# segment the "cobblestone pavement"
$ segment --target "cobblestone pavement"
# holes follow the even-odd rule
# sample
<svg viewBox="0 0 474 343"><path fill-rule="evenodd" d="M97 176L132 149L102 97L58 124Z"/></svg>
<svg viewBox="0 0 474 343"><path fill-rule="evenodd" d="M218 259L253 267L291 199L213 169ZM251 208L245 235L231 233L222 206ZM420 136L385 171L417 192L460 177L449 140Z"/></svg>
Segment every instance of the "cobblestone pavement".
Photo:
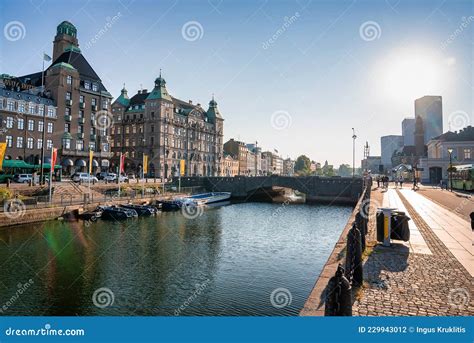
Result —
<svg viewBox="0 0 474 343"><path fill-rule="evenodd" d="M368 316L438 316L474 315L474 300L472 296L474 289L473 279L465 269L438 238L405 198L397 192L433 254L426 254L410 253L409 248L402 244L393 243L391 248L375 245L372 252L364 263L364 285L356 295L356 300L353 306L353 315ZM369 224L369 245L374 245L375 229L375 217L371 216ZM377 199L379 191L375 190L371 199Z"/></svg>

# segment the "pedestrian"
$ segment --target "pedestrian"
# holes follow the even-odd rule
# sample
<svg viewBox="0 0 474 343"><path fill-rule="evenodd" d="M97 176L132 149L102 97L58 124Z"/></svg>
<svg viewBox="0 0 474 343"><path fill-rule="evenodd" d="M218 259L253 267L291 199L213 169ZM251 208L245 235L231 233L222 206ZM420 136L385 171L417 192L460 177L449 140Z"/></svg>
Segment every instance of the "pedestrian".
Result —
<svg viewBox="0 0 474 343"><path fill-rule="evenodd" d="M400 177L399 182L400 184L400 188L403 188L403 177Z"/></svg>
<svg viewBox="0 0 474 343"><path fill-rule="evenodd" d="M443 184L443 180L442 178L439 182L440 189L443 190L443 186L444 188Z"/></svg>
<svg viewBox="0 0 474 343"><path fill-rule="evenodd" d="M398 188L398 179L396 177L394 178L395 188Z"/></svg>
<svg viewBox="0 0 474 343"><path fill-rule="evenodd" d="M472 212L470 213L471 223L471 229L474 230L474 212Z"/></svg>
<svg viewBox="0 0 474 343"><path fill-rule="evenodd" d="M380 176L377 176L376 180L377 182L377 188L381 187L380 186Z"/></svg>

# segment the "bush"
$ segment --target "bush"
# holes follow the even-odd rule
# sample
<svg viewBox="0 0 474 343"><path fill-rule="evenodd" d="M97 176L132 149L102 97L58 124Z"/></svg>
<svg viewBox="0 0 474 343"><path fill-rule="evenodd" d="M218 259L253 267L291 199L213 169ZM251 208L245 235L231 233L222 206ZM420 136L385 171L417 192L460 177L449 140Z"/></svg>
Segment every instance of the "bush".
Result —
<svg viewBox="0 0 474 343"><path fill-rule="evenodd" d="M6 200L12 198L12 192L6 188L0 188L0 200Z"/></svg>

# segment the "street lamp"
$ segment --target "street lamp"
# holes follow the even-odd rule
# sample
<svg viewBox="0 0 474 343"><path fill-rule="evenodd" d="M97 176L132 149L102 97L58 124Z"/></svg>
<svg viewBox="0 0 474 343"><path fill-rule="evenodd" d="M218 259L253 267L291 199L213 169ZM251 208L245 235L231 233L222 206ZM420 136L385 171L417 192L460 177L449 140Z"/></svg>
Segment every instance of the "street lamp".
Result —
<svg viewBox="0 0 474 343"><path fill-rule="evenodd" d="M453 150L452 148L448 148L449 158L449 173L450 191L452 192L453 187L452 186L452 154Z"/></svg>
<svg viewBox="0 0 474 343"><path fill-rule="evenodd" d="M355 175L355 141L357 137L355 133L355 131L353 127L352 129L353 133L352 137L353 141L353 161L352 176L354 179Z"/></svg>

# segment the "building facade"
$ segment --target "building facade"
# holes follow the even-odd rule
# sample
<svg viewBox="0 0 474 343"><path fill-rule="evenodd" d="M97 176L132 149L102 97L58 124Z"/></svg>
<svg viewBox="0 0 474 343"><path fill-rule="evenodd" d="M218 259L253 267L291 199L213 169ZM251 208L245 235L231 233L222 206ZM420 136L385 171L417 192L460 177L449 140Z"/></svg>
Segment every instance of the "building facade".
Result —
<svg viewBox="0 0 474 343"><path fill-rule="evenodd" d="M294 174L295 160L290 159L292 158L288 158L284 160L283 161L283 175L288 176L294 176Z"/></svg>
<svg viewBox="0 0 474 343"><path fill-rule="evenodd" d="M458 132L447 132L429 141L427 146L428 148L427 157L420 158L418 168L422 169L421 174L421 181L424 183L438 184L441 179L448 181L448 170L450 159L448 149L452 149L452 162L453 166L474 163L474 127L469 126Z"/></svg>
<svg viewBox="0 0 474 343"><path fill-rule="evenodd" d="M248 150L246 145L244 142L233 140L235 139L229 139L224 145L224 152L230 155L239 162L239 168L238 175L246 176L248 172L247 160L247 156Z"/></svg>
<svg viewBox="0 0 474 343"><path fill-rule="evenodd" d="M366 158L361 161L361 165L362 171L365 171L370 172L373 174L378 174L383 172L383 168L381 156L367 156Z"/></svg>
<svg viewBox="0 0 474 343"><path fill-rule="evenodd" d="M29 85L19 82L18 79L5 74L0 76L0 140L7 143L5 158L12 159L23 160L30 164L40 164L42 147L43 147L43 131L44 129L45 147L45 155L50 156L47 152L54 146L58 146L60 141L55 133L57 126L57 108L54 103L53 99L43 96L34 88Z"/></svg>
<svg viewBox="0 0 474 343"><path fill-rule="evenodd" d="M94 151L93 170L108 169L110 156L108 116L110 117L110 102L112 98L104 86L100 78L82 54L79 46L76 27L67 20L58 25L53 44L53 56L51 65L44 71L22 76L18 78L20 82L40 90L42 94L54 101L57 115L53 136L53 145L59 149L59 157L63 170L63 174L67 175L77 171L86 171L88 158L90 150ZM101 118L105 123L100 122Z"/></svg>
<svg viewBox="0 0 474 343"><path fill-rule="evenodd" d="M442 100L442 96L425 96L415 100L415 120L418 116L423 120L424 142L425 146L431 138L432 139L439 136L443 133L443 121Z"/></svg>
<svg viewBox="0 0 474 343"><path fill-rule="evenodd" d="M140 174L143 169L142 163L144 154L148 156L148 177L178 177L180 169L180 161L184 159L186 176L221 176L224 161L223 148L223 119L218 109L216 101L212 98L206 111L198 104L193 104L191 100L187 102L171 96L166 89L166 82L160 75L155 81L154 89L149 92L145 89L139 91L129 99L127 89L123 88L120 95L112 105L112 111L114 122L111 132L112 137L113 171L118 169L120 153L125 154L125 168L127 172Z"/></svg>
<svg viewBox="0 0 474 343"><path fill-rule="evenodd" d="M385 170L390 169L392 165L391 159L394 152L403 146L403 136L397 135L390 135L386 136L381 136L381 162Z"/></svg>
<svg viewBox="0 0 474 343"><path fill-rule="evenodd" d="M223 171L221 176L225 176L230 177L237 176L239 171L239 162L230 155L228 154L224 154L224 156Z"/></svg>
<svg viewBox="0 0 474 343"><path fill-rule="evenodd" d="M415 130L415 118L404 118L402 122L402 127L403 145L406 146L414 146L415 144L414 140Z"/></svg>

